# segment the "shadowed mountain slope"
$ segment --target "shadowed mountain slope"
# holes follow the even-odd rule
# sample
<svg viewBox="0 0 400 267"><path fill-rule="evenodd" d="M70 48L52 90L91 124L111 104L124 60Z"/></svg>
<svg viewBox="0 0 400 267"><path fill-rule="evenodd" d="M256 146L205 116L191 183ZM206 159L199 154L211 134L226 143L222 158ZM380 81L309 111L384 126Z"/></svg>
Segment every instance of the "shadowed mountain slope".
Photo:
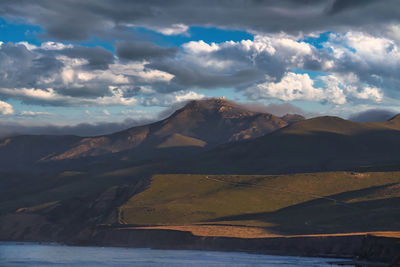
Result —
<svg viewBox="0 0 400 267"><path fill-rule="evenodd" d="M204 170L214 172L235 173L302 172L345 169L384 164L397 164L400 160L400 116L397 116L386 122L376 123L356 123L336 117L325 116L301 121L261 137L246 141L224 145L202 154L190 165L185 164L189 169Z"/></svg>
<svg viewBox="0 0 400 267"><path fill-rule="evenodd" d="M193 152L229 142L254 138L276 130L286 126L290 123L304 119L301 115L288 115L282 118L266 113L253 112L225 99L206 99L208 100L192 101L169 117L161 121L147 125L135 127L112 134L96 137L54 136L20 136L8 138L0 141L0 159L7 158L8 162L4 166L8 168L13 166L12 162L20 162L33 164L37 162L46 162L112 155L120 153L120 157L131 159L156 157L160 154L165 155L169 154L169 150L179 151L179 154L189 151Z"/></svg>

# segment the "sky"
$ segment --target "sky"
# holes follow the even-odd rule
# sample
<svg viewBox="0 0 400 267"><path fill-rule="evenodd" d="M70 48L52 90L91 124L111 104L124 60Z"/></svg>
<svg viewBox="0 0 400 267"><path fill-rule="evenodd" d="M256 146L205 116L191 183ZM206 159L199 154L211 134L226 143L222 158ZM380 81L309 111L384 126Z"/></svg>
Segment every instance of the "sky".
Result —
<svg viewBox="0 0 400 267"><path fill-rule="evenodd" d="M24 133L73 134L86 135L102 134L163 118L189 100L211 97L224 97L248 105L261 105L267 111L280 115L287 113L299 113L307 116L332 115L362 121L385 119L400 112L400 7L398 0L173 0L166 1L154 0L59 0L1 0L0 5L0 136Z"/></svg>

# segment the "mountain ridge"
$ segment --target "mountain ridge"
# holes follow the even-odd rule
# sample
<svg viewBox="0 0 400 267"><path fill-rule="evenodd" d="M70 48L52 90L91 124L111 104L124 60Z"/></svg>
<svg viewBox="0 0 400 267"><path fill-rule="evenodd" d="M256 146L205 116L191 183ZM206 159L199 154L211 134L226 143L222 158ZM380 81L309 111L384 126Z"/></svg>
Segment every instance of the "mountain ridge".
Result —
<svg viewBox="0 0 400 267"><path fill-rule="evenodd" d="M222 145L217 148L205 152L196 159L194 164L187 166L198 171L204 169L217 173L255 173L308 172L334 170L347 170L361 167L385 164L400 164L400 157L397 152L400 148L400 123L396 123L400 117L385 122L373 123L359 123L332 116L323 116L297 122L260 137L246 141Z"/></svg>
<svg viewBox="0 0 400 267"><path fill-rule="evenodd" d="M254 138L274 131L297 121L305 119L300 115L286 115L281 118L269 113L251 111L237 103L221 98L212 98L210 99L190 101L183 107L177 110L167 118L147 125L137 126L111 134L93 137L77 137L70 138L66 145L44 153L38 153L38 157L29 158L31 163L46 162L111 155L124 152L134 154L134 158L142 156L150 157L160 152L160 148L167 149L182 147L192 147L199 150L216 146L225 143ZM10 141L19 139L21 137L12 137L2 140L0 147L0 158L8 157L7 167L13 161L19 161L11 152L19 145ZM27 134L26 138L34 139L34 142L29 142L24 146L19 148L21 156L27 150L34 148L40 151L40 144L32 144L41 142L41 136L31 137ZM63 136L54 136L53 138L61 143L65 142ZM10 151L8 155L1 152ZM14 144L14 148L9 145Z"/></svg>

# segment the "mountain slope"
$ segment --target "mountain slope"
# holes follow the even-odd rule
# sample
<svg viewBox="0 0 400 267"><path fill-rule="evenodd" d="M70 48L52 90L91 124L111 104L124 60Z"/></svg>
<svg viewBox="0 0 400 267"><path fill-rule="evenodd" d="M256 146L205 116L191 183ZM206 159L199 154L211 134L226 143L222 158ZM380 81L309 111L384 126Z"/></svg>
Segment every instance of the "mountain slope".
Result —
<svg viewBox="0 0 400 267"><path fill-rule="evenodd" d="M0 167L7 168L7 169L12 168L17 170L31 167L31 164L41 159L41 158L60 153L69 149L83 138L76 136L52 136L42 135L38 136L32 135L19 136L11 137L0 140Z"/></svg>
<svg viewBox="0 0 400 267"><path fill-rule="evenodd" d="M192 101L164 120L147 125L135 127L109 135L87 138L59 136L50 137L34 136L25 136L27 146L22 145L18 153L21 161L30 163L41 162L50 162L83 158L121 154L120 158L131 159L138 159L156 157L160 154L167 155L169 150L173 149L181 154L187 151L194 151L208 148L229 142L254 138L284 127L293 122L304 119L301 115L288 115L282 118L266 113L253 112L225 99L206 99L208 100ZM20 161L13 155L14 147L19 145L21 137L14 137L3 140L0 149L0 160L10 156L16 161ZM25 150L34 151L28 158L24 158ZM48 142L49 137L55 142Z"/></svg>
<svg viewBox="0 0 400 267"><path fill-rule="evenodd" d="M310 119L298 122L274 132L252 140L224 145L204 153L196 159L192 165L183 164L191 169L230 173L240 172L245 173L286 172L336 170L383 164L392 164L400 162L400 156L398 152L400 148L400 117L396 117L387 122L377 123L357 123L335 117L326 116Z"/></svg>
<svg viewBox="0 0 400 267"><path fill-rule="evenodd" d="M162 147L183 147L190 146L189 140L194 141L193 146L197 147L200 142L202 147L217 145L232 141L254 138L273 131L287 125L287 122L271 114L259 113L248 111L241 107L233 103L223 99L208 99L210 100L193 101L189 102L185 107L177 111L168 118L156 123L139 127L135 127L115 134L94 138L85 138L77 145L64 153L52 158L53 160L62 159L68 159L86 156L95 156L103 154L119 152L139 147L151 150Z"/></svg>

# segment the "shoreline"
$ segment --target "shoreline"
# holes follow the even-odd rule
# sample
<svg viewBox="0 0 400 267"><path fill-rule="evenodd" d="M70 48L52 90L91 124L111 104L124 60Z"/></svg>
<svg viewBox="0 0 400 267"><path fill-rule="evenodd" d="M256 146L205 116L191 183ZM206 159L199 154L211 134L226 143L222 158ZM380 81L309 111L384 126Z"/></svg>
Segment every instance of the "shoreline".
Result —
<svg viewBox="0 0 400 267"><path fill-rule="evenodd" d="M2 246L10 246L14 247L16 251L20 251L19 247L26 251L28 249L33 246L56 247L63 247L77 249L80 251L88 248L91 253L93 253L93 249L99 251L104 251L105 248L127 249L131 249L134 255L138 253L137 251L159 251L154 253L157 255L170 255L170 253L175 253L175 255L189 254L190 255L209 255L209 253L214 253L215 257L235 258L246 259L246 258L255 259L254 256L258 258L265 259L265 263L278 260L280 262L288 261L293 262L307 262L314 261L321 264L325 264L327 266L349 266L349 261L345 259L326 257L312 257L285 255L263 254L257 254L244 251L226 251L204 250L183 250L161 249L145 248L123 247L102 247L96 246L70 245L54 242L30 242L0 241L0 251ZM143 253L152 255L153 252L145 252ZM123 252L127 253L131 256L131 252ZM263 263L263 260L259 260L259 263ZM119 254L113 250L108 250L113 252ZM304 267L309 265L300 265ZM367 265L371 267L376 265ZM378 265L382 267L387 265ZM245 259L242 263L246 263ZM57 249L55 250L59 251L61 250Z"/></svg>
<svg viewBox="0 0 400 267"><path fill-rule="evenodd" d="M347 261L330 261L329 263L345 266L360 266L373 267L398 266L399 258L395 262L394 260L400 250L400 239L396 238L369 236L371 235L354 235L310 237L283 237L249 238L197 236L187 231L156 229L106 229L102 228L92 232L89 238L72 238L68 240L0 240L0 242L29 242L41 244L49 244L53 243L61 245L76 246L109 247L142 248L165 250L196 250L203 251L236 252L267 255L307 257L334 259L343 259Z"/></svg>
<svg viewBox="0 0 400 267"><path fill-rule="evenodd" d="M400 248L400 239L396 238L385 237L366 235L351 235L287 237L247 238L227 237L197 236L187 231L159 229L100 229L93 232L90 239L76 239L64 243L68 245L101 246L114 247L122 247L143 248L177 250L202 250L226 252L243 252L253 254L288 256L313 257L346 259L355 266L360 263L364 266L376 267L381 266L392 266L400 260L399 254Z"/></svg>
<svg viewBox="0 0 400 267"><path fill-rule="evenodd" d="M0 241L23 242L55 242L60 244L78 246L98 246L144 248L175 250L202 250L228 252L242 252L254 254L334 258L346 259L355 266L360 261L369 263L358 264L364 266L390 266L395 263L400 263L400 237L399 232L385 231L354 233L344 233L308 235L283 235L259 232L255 227L247 227L257 231L242 231L244 227L222 225L223 231L215 229L215 225L194 225L146 225L105 224L94 226L80 227L75 229L59 224L52 227L45 227L47 221L40 221L37 217L24 217L25 221L29 222L28 226L19 225L16 229L14 226L21 221L21 214L17 214L3 218L4 225L0 225ZM33 222L37 222L33 228Z"/></svg>

